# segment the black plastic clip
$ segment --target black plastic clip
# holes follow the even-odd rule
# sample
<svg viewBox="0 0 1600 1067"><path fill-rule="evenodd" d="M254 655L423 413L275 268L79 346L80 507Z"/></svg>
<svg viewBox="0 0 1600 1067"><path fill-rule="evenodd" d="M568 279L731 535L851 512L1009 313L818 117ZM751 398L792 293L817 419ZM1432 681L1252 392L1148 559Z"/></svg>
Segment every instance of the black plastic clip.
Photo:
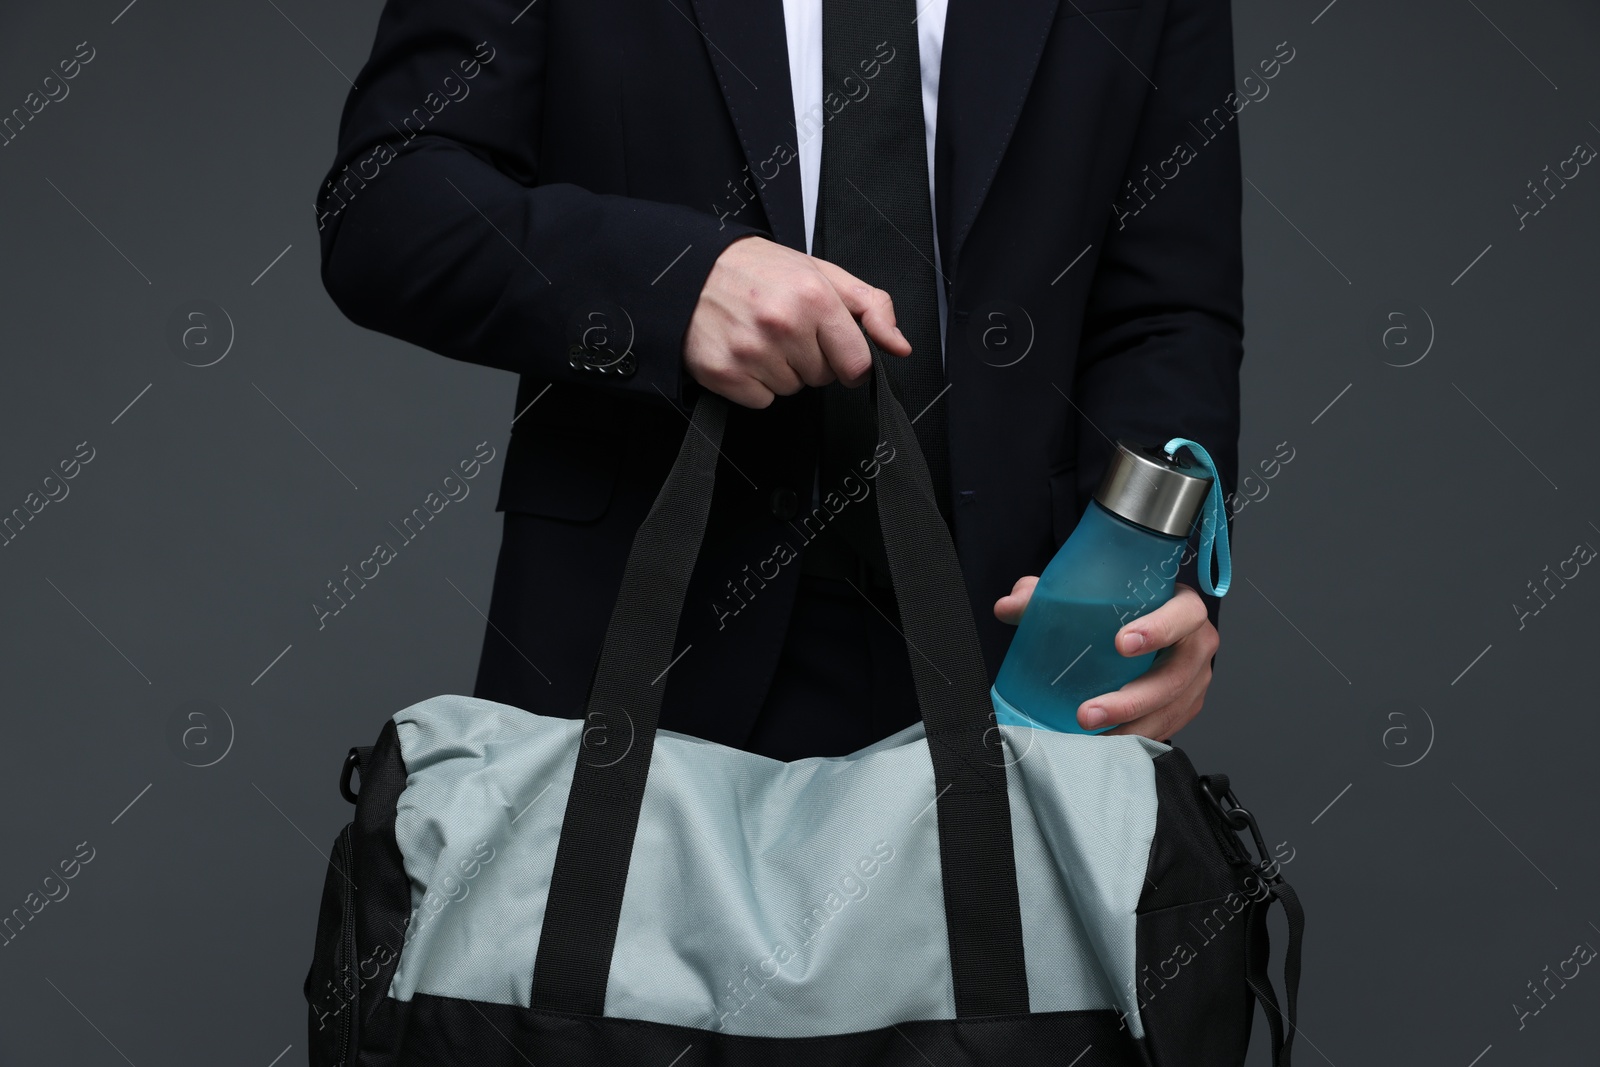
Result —
<svg viewBox="0 0 1600 1067"><path fill-rule="evenodd" d="M1282 881L1278 863L1271 859L1257 822L1252 813L1240 805L1229 784L1226 775L1198 776L1203 792L1222 816L1229 827L1239 834L1248 829L1255 846L1256 859L1252 866L1268 885L1276 885Z"/></svg>
<svg viewBox="0 0 1600 1067"><path fill-rule="evenodd" d="M352 776L359 768L360 758L358 748L352 746L343 765L339 783L340 792L343 798L353 805L358 802L358 795L351 787Z"/></svg>

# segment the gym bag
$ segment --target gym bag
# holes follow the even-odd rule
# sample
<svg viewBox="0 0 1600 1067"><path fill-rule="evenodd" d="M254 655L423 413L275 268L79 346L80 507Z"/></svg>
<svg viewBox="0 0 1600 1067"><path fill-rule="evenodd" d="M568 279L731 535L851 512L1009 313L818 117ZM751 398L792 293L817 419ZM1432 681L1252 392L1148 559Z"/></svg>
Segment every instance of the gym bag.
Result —
<svg viewBox="0 0 1600 1067"><path fill-rule="evenodd" d="M688 581L703 538L728 406L709 392L698 401L673 470L634 540L582 720L544 716L468 696L435 696L396 713L345 761L340 791L356 808L331 852L305 991L313 1067L505 1067L631 1064L676 1067L1224 1065L1243 1063L1257 999L1270 1023L1273 1064L1290 1064L1302 921L1299 904L1223 776L1198 777L1180 749L1142 737L1067 734L994 723L987 676L956 556L911 427L876 360L872 388L885 461L876 476L880 520L923 721L849 756L779 761L658 728L658 714ZM1267 911L1278 900L1289 919L1282 1010L1268 976Z"/></svg>

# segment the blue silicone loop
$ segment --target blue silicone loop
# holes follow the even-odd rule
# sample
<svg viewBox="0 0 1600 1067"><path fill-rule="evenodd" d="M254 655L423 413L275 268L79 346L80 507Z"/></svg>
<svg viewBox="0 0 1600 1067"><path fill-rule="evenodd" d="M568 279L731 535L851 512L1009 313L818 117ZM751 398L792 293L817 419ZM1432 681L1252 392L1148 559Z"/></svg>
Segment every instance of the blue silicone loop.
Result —
<svg viewBox="0 0 1600 1067"><path fill-rule="evenodd" d="M1204 505L1198 570L1201 586L1206 593L1220 597L1226 594L1231 582L1231 565L1225 507L1220 476L1209 453L1197 442L1181 437L1174 437L1165 444L1164 451L1171 457L1179 447L1187 447L1211 475L1212 482ZM1214 585L1211 576L1213 557L1216 563L1218 580Z"/></svg>

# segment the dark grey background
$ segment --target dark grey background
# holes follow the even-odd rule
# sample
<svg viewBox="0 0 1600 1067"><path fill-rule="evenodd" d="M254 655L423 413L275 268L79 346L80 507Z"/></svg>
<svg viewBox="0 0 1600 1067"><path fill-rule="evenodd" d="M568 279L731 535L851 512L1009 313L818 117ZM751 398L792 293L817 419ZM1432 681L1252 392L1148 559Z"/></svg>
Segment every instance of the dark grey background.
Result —
<svg viewBox="0 0 1600 1067"><path fill-rule="evenodd" d="M499 537L497 460L321 632L309 605L484 440L503 453L514 405L512 376L444 359L347 324L320 288L311 197L331 157L340 106L368 51L381 3L115 1L8 6L0 18L0 113L9 113L86 39L96 56L0 155L6 387L0 397L0 512L9 513L85 440L95 457L0 555L0 634L6 667L0 914L9 914L85 841L95 857L0 955L0 1062L139 1065L304 1062L302 991L328 844L350 811L334 790L340 758L398 708L439 692L470 692ZM1590 3L1493 0L1239 0L1234 14L1240 79L1287 40L1295 56L1242 113L1248 318L1242 467L1294 451L1239 515L1218 671L1203 715L1178 739L1201 770L1225 770L1264 825L1308 907L1301 1064L1539 1064L1591 1058L1600 980L1586 969L1534 1016L1526 984L1600 936L1594 833L1594 650L1600 579L1585 569L1519 629L1515 604L1582 541L1600 547L1592 415L1599 376L1592 330L1600 172L1587 167L1521 230L1513 204L1580 142L1600 145L1594 57L1600 14ZM169 342L170 319L213 303L188 351Z"/></svg>

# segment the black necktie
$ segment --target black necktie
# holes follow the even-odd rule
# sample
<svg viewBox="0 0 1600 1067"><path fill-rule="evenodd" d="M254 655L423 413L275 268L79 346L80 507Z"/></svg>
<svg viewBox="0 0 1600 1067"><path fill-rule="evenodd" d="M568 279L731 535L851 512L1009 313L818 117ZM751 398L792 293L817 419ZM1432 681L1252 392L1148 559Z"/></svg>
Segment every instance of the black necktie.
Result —
<svg viewBox="0 0 1600 1067"><path fill-rule="evenodd" d="M934 483L938 505L947 522L950 514L944 383L937 296L915 0L823 0L823 141L813 253L891 294L897 324L913 348L908 358L885 354L868 338L873 360L883 359L894 392L911 419ZM831 491L846 497L850 478L861 483L863 461L871 461L876 440L867 384L850 390L835 382L823 388L823 438L818 486L824 502ZM887 572L874 503L844 508L835 521L858 551Z"/></svg>

